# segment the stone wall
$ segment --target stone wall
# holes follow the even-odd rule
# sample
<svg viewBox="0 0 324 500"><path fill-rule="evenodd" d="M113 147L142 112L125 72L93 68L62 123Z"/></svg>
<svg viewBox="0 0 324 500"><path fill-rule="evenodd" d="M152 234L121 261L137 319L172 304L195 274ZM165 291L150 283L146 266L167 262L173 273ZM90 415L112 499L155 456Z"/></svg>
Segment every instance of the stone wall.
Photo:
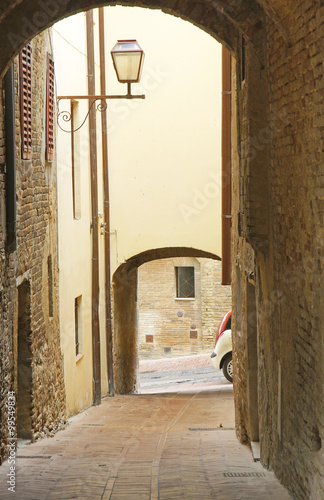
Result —
<svg viewBox="0 0 324 500"><path fill-rule="evenodd" d="M321 284L321 266L323 262L323 80L324 45L323 40L324 9L319 2L300 1L289 7L279 0L273 2L272 10L266 10L264 39L260 39L258 61L250 46L245 47L246 79L241 81L242 56L239 52L237 61L238 119L241 139L238 151L234 151L235 163L233 179L233 229L235 264L232 275L234 311L233 317L234 341L234 386L238 435L241 440L260 440L262 463L273 469L297 500L323 498L323 362L323 292ZM263 191L259 197L258 185Z"/></svg>
<svg viewBox="0 0 324 500"><path fill-rule="evenodd" d="M231 295L230 286L221 286L221 262L209 259L184 257L184 258L163 259L150 262L138 267L138 304L139 340L140 356L154 358L176 355L187 355L213 351L216 331L223 316L231 306ZM195 299L176 298L176 283L175 266L191 266L195 268Z"/></svg>
<svg viewBox="0 0 324 500"><path fill-rule="evenodd" d="M232 306L231 285L222 285L222 263L219 261L215 261L208 259L200 259L199 257L198 261L201 267L201 292L202 327L203 344L204 349L211 352L214 348L215 344L216 331L223 317Z"/></svg>
<svg viewBox="0 0 324 500"><path fill-rule="evenodd" d="M9 268L5 250L6 238L5 179L5 137L3 113L3 102L0 98L0 200L0 375L1 379L0 388L0 464L2 461L2 457L6 455L7 451L6 447L7 427L6 417L7 415L6 408L7 396L8 392L12 387L12 380L13 358L9 355L12 345L12 336L11 332L12 324L10 316L10 291ZM2 94L2 85L0 85L1 96Z"/></svg>
<svg viewBox="0 0 324 500"><path fill-rule="evenodd" d="M25 433L32 439L52 433L65 422L65 397L59 331L58 288L57 235L56 192L56 171L55 162L45 162L45 117L46 57L50 47L50 32L45 32L32 41L32 155L30 160L21 160L20 130L18 57L15 61L16 117L16 152L17 250L10 253L5 249L5 174L5 151L1 147L3 143L0 137L0 154L1 162L0 171L1 193L0 248L0 314L1 334L0 338L1 380L1 456L6 454L6 405L8 391L15 391L17 406L16 419L20 430L24 417L22 413L29 413L30 428ZM29 357L22 359L24 349L21 344L28 345ZM26 386L26 371L30 371L30 383ZM25 402L22 397L23 393L27 398ZM3 124L0 128L0 134L3 129Z"/></svg>
<svg viewBox="0 0 324 500"><path fill-rule="evenodd" d="M269 23L267 32L270 109L270 122L273 126L272 145L270 153L271 216L273 231L270 273L273 277L273 286L268 296L273 305L273 316L268 312L271 333L280 339L275 350L269 351L268 365L275 375L273 379L273 393L282 392L277 409L271 408L272 422L279 425L272 425L272 435L275 447L267 452L267 457L275 456L275 469L284 482L294 486L295 498L320 498L324 496L323 465L323 447L324 429L323 414L324 406L323 377L323 324L324 316L322 278L321 273L323 261L323 214L324 160L323 156L324 134L324 70L324 7L311 0L295 3L289 13L282 9L281 20L287 35L286 41L274 23ZM263 411L269 410L264 404Z"/></svg>

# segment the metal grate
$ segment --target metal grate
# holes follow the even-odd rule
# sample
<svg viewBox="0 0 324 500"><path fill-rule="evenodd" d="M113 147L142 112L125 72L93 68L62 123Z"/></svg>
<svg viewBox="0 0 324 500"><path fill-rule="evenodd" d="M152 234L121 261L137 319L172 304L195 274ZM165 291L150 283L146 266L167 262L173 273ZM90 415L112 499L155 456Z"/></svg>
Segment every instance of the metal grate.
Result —
<svg viewBox="0 0 324 500"><path fill-rule="evenodd" d="M236 477L266 477L266 474L264 473L252 472L225 472L227 473L223 473L224 477L231 477L229 478Z"/></svg>
<svg viewBox="0 0 324 500"><path fill-rule="evenodd" d="M183 267L176 267L176 273L177 295L178 298L195 298L195 284L194 271L194 267L187 267L181 266Z"/></svg>
<svg viewBox="0 0 324 500"><path fill-rule="evenodd" d="M235 428L229 427L216 427L212 428L189 428L189 431L208 431L225 430L235 430Z"/></svg>
<svg viewBox="0 0 324 500"><path fill-rule="evenodd" d="M92 426L103 427L103 424L82 424L82 426Z"/></svg>

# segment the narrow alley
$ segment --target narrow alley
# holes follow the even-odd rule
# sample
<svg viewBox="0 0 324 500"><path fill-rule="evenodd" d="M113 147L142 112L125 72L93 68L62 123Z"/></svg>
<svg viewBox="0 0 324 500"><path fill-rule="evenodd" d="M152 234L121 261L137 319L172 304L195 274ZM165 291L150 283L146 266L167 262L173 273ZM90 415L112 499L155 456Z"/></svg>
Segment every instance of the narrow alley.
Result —
<svg viewBox="0 0 324 500"><path fill-rule="evenodd" d="M29 500L87 498L92 500L99 499L146 499L175 500L180 498L229 500L240 499L272 499L283 500L291 498L272 473L263 468L259 462L254 462L250 447L241 445L235 435L234 420L233 386L223 379L215 377L214 383L210 380L193 384L191 390L185 383L186 391L175 392L173 387L166 393L119 396L104 399L101 406L92 407L70 420L67 428L48 438L18 448L16 486L16 498ZM13 498L6 484L9 465L6 461L0 469L0 495L2 499ZM170 364L156 362L159 370L172 370L174 363ZM203 357L193 357L195 367ZM143 371L148 370L147 361Z"/></svg>

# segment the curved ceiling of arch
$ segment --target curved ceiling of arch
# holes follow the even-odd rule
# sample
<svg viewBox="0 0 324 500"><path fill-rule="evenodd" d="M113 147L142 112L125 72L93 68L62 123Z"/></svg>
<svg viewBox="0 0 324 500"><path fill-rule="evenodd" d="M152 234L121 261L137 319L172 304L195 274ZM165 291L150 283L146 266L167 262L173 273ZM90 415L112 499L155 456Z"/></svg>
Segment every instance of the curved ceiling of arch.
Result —
<svg viewBox="0 0 324 500"><path fill-rule="evenodd" d="M221 260L221 258L215 254L201 250L193 248L183 247L167 247L165 248L151 249L134 256L129 259L124 263L116 270L115 274L128 272L144 264L144 263L165 258L186 257L207 258L215 260Z"/></svg>
<svg viewBox="0 0 324 500"><path fill-rule="evenodd" d="M174 15L191 22L211 35L226 46L230 50L235 53L237 45L238 33L248 34L260 30L262 23L263 11L257 0L166 0L129 0L106 2L99 0L0 0L0 45L2 49L0 55L0 73L3 75L11 60L28 41L36 35L59 20L79 12L92 8L108 5L118 5L157 8L168 14Z"/></svg>

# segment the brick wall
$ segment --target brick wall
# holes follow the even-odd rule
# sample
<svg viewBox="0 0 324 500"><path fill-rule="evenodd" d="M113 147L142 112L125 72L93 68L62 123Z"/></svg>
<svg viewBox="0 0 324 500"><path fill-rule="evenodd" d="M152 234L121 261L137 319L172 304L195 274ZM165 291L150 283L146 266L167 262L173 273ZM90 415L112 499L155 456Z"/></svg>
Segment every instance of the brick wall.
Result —
<svg viewBox="0 0 324 500"><path fill-rule="evenodd" d="M1 82L0 87L1 92L0 107L0 334L0 397L0 465L3 458L8 452L6 448L8 432L7 427L7 411L6 406L8 391L12 389L12 375L13 367L12 344L12 318L10 314L10 290L9 267L5 249L6 241L6 211L5 188L5 131L3 94L3 86ZM11 351L9 355L9 348Z"/></svg>
<svg viewBox="0 0 324 500"><path fill-rule="evenodd" d="M222 266L221 262L208 259L200 259L199 257L198 261L201 267L201 299L202 323L203 347L211 352L214 348L216 331L225 313L231 308L232 294L230 285L221 285L222 278L221 274L222 270Z"/></svg>
<svg viewBox="0 0 324 500"><path fill-rule="evenodd" d="M6 417L5 406L8 390L14 390L18 399L17 419L19 424L20 415L19 400L23 391L18 391L19 381L24 369L19 360L20 329L24 319L19 311L18 295L19 285L29 282L30 316L28 320L31 366L31 382L26 391L31 393L30 418L32 439L51 433L65 422L65 396L59 334L58 295L58 281L56 211L56 171L55 162L49 163L45 161L45 118L46 54L50 49L49 32L45 32L32 41L33 52L32 81L32 156L30 160L21 160L19 99L18 90L18 69L17 58L15 62L16 111L16 154L17 250L9 254L5 250L5 211L1 210L0 233L0 292L1 306L0 311L1 331L0 342L1 356L1 401L2 457L6 452ZM2 209L5 190L4 178L0 165L1 197L0 201ZM0 157L4 162L4 153L0 136ZM4 128L0 125L0 135ZM50 263L52 268L49 273Z"/></svg>
<svg viewBox="0 0 324 500"><path fill-rule="evenodd" d="M322 441L324 436L323 410L324 406L323 379L323 294L321 282L321 266L323 262L323 190L324 184L323 137L324 47L323 39L324 25L324 6L320 7L318 2L308 0L294 3L290 11L281 13L281 21L286 30L288 40L279 35L277 27L273 22L269 23L267 33L270 106L270 121L273 125L273 143L270 154L271 210L273 229L272 253L273 293L277 290L278 298L274 306L276 321L269 322L273 333L281 339L274 353L269 352L269 364L275 373L281 372L281 404L276 412L271 410L273 420L279 422L280 432L272 431L276 449L267 454L275 453L276 471L288 485L294 485L295 498L320 498L324 496ZM273 390L278 389L280 382L278 373Z"/></svg>
<svg viewBox="0 0 324 500"><path fill-rule="evenodd" d="M221 262L208 259L198 258L187 258L160 259L145 264L138 268L138 311L140 355L146 357L161 357L167 355L186 355L213 351L216 330L222 317L231 306L231 293L230 286L221 286ZM195 299L176 299L176 291L175 266L193 266L195 270Z"/></svg>
<svg viewBox="0 0 324 500"><path fill-rule="evenodd" d="M236 264L233 268L233 295L235 302L233 318L234 340L234 386L237 430L241 440L253 439L253 413L257 408L259 437L261 444L261 459L264 465L271 467L291 492L294 499L315 499L324 497L322 460L323 422L323 293L321 285L321 267L323 260L323 181L324 177L323 146L323 68L324 54L323 33L324 11L319 2L299 1L289 7L281 1L277 0L267 12L264 22L266 28L262 37L257 34L255 44L260 47L258 58L249 45L246 49L247 76L245 84L240 81L241 59L239 53L237 62L238 116L242 142L234 155L236 159L233 178L233 239ZM255 322L257 339L257 364L254 376L258 383L258 390L253 397L253 369L251 345ZM261 180L264 184L262 191L263 205L256 189ZM256 315L250 302L254 294ZM253 91L258 87L257 100ZM260 117L266 118L265 122L260 124ZM242 123L246 123L246 135Z"/></svg>
<svg viewBox="0 0 324 500"><path fill-rule="evenodd" d="M0 334L0 413L0 464L2 461L2 457L7 454L6 444L7 432L7 415L6 404L8 391L12 389L13 376L12 335L12 312L13 308L10 302L11 296L11 289L10 285L12 282L9 264L5 248L6 240L5 177L5 132L4 117L3 113L4 109L2 99L0 99L0 194ZM2 97L2 86L0 92Z"/></svg>

